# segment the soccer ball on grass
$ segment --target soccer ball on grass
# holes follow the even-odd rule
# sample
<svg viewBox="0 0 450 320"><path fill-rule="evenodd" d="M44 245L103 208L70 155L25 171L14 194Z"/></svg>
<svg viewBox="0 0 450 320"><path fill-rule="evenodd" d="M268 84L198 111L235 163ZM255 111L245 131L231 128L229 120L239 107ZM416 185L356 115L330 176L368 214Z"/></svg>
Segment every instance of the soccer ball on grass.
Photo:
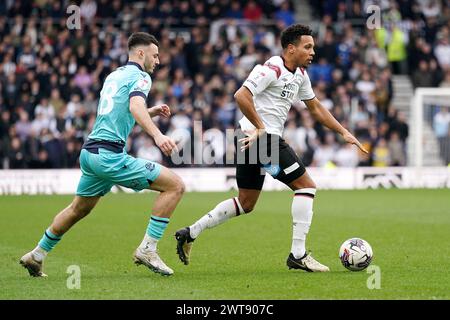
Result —
<svg viewBox="0 0 450 320"><path fill-rule="evenodd" d="M370 244L366 241L360 238L352 238L345 241L341 246L339 252L339 257L341 261L345 268L352 271L360 271L366 269L370 264L372 260L373 256L373 252Z"/></svg>

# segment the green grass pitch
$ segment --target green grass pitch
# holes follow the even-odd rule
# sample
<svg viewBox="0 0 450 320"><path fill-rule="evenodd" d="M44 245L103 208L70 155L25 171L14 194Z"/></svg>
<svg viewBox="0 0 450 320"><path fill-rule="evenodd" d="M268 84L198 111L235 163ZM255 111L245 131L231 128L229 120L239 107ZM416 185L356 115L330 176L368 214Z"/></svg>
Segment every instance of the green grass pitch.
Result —
<svg viewBox="0 0 450 320"><path fill-rule="evenodd" d="M159 247L161 258L176 271L172 277L162 277L141 266L134 266L131 254L143 238L155 193L125 194L109 194L102 199L92 213L68 232L46 260L44 270L50 276L45 279L32 278L18 263L20 257L35 246L56 213L71 201L72 196L0 196L0 266L0 299L189 299L441 299L450 299L450 190L434 190L395 190L319 191L315 201L313 222L306 245L318 260L330 267L331 273L319 274L287 269L285 262L291 246L291 192L263 192L255 209L251 214L232 219L226 223L203 233L194 244L190 266L182 265L175 252L176 243L173 235L178 228L188 225L234 193L187 193L174 214ZM379 267L381 288L369 289L366 283L373 283L373 273L347 271L338 260L338 250L341 243L349 237L361 237L372 245L374 252L372 264ZM71 274L66 271L71 264L79 266L81 273L81 289L68 289L67 282Z"/></svg>

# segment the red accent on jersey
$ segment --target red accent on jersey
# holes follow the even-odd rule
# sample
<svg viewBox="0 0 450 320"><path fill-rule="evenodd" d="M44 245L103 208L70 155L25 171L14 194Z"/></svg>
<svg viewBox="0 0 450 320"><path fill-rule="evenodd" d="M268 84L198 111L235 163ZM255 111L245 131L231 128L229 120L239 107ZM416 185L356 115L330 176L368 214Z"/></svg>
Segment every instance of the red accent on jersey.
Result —
<svg viewBox="0 0 450 320"><path fill-rule="evenodd" d="M303 76L304 74L304 68L300 68L300 69L302 73Z"/></svg>
<svg viewBox="0 0 450 320"><path fill-rule="evenodd" d="M240 211L237 203L235 198L232 198L233 200L236 212L236 216L239 216L240 215Z"/></svg>
<svg viewBox="0 0 450 320"><path fill-rule="evenodd" d="M277 76L277 80L280 77L281 73L281 69L279 67L268 62L264 65L267 66L271 69L275 71Z"/></svg>

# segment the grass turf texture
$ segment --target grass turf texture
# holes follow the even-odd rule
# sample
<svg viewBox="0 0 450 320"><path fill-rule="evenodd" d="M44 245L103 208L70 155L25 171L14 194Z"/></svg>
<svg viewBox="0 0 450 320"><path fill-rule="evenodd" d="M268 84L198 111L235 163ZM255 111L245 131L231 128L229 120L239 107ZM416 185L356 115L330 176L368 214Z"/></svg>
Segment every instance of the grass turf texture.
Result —
<svg viewBox="0 0 450 320"><path fill-rule="evenodd" d="M102 199L92 213L67 233L45 261L44 271L50 276L45 279L32 278L18 263L20 257L35 246L56 213L71 201L72 196L0 196L1 237L0 248L0 299L7 299L434 299L450 299L450 275L448 270L450 251L450 190L375 190L353 191L319 191L315 201L313 222L306 245L318 260L330 267L331 273L319 274L287 269L285 262L291 246L291 192L263 192L255 209L251 214L232 219L225 224L204 232L194 244L190 266L182 265L175 252L176 243L173 235L178 228L189 225L217 204L235 193L187 193L179 205L159 245L161 258L176 272L172 277L162 277L142 266L136 267L132 261L132 253L143 238L155 194L109 194ZM379 266L381 273L381 289L368 290L367 283L370 273L347 271L338 260L338 251L342 242L351 237L361 237L372 245L374 252L373 265ZM66 283L71 274L65 272L70 265L79 265L81 272L81 289L68 289Z"/></svg>

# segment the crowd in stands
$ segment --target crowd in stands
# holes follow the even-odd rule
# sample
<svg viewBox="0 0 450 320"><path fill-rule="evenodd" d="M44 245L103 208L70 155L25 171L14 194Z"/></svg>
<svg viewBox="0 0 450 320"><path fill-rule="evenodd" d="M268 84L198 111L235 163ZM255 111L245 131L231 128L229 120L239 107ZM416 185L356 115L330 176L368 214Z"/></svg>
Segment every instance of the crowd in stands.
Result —
<svg viewBox="0 0 450 320"><path fill-rule="evenodd" d="M152 75L153 84L148 100L149 106L165 103L171 107L172 118L155 118L161 131L176 138L181 148L202 145L200 158L180 164L186 166L202 166L221 165L230 150L225 139L225 130L235 128L241 115L233 96L255 64L262 63L270 57L281 53L280 31L296 21L295 1L277 0L209 0L137 1L117 0L85 0L75 1L53 0L7 0L0 3L0 168L74 168L79 166L78 158L81 147L95 121L97 104L103 80L112 71L127 62L127 38L132 32L145 31L155 35L159 41L160 64ZM424 0L368 1L352 1L324 0L309 2L313 12L313 28L316 45L315 62L308 70L316 95L343 125L352 130L369 151L369 155L362 154L353 146L345 145L340 137L322 126L311 117L303 103L295 104L289 113L284 136L308 166L406 166L406 140L408 136L408 119L392 105L393 90L392 73L408 73L416 86L450 86L449 1ZM169 166L179 164L164 155L137 125L127 142L127 151L132 155L157 161ZM372 4L382 5L382 28L371 30L366 27L366 7ZM67 7L73 3L79 6L81 28L69 29Z"/></svg>

